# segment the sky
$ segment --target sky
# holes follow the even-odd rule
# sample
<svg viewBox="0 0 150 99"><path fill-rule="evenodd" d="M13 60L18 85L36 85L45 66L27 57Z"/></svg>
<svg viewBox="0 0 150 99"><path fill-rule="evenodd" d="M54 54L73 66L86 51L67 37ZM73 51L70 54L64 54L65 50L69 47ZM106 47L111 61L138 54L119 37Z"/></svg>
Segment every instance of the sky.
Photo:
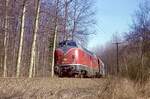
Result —
<svg viewBox="0 0 150 99"><path fill-rule="evenodd" d="M97 25L95 25L96 32L95 35L91 35L89 39L89 41L88 48L90 49L97 46L101 46L112 39L112 35L116 33L120 35L123 35L123 32L125 32L129 31L130 27L129 26L132 22L132 17L134 16L134 12L138 9L139 3L143 0L97 0L96 3L96 19Z"/></svg>

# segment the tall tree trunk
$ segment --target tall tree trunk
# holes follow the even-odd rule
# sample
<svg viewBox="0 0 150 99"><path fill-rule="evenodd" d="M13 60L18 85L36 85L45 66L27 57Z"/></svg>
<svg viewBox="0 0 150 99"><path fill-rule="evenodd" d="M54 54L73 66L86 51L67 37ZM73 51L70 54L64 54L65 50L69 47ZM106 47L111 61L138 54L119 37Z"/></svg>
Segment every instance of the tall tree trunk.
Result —
<svg viewBox="0 0 150 99"><path fill-rule="evenodd" d="M55 59L55 51L56 47L57 35L58 28L56 24L55 29L54 37L53 44L53 48L52 61L52 72L51 76L53 77L54 75L54 71Z"/></svg>
<svg viewBox="0 0 150 99"><path fill-rule="evenodd" d="M35 72L36 74L35 70L36 71L35 65L36 67L36 62L35 58L36 59L34 54L34 58L33 62L34 60L33 65L33 77L35 77Z"/></svg>
<svg viewBox="0 0 150 99"><path fill-rule="evenodd" d="M57 24L58 20L58 8L59 0L55 0L56 5L55 14L55 24L54 33L53 46L52 60L51 76L54 77L54 70L55 60L55 56L54 58L55 54L56 44L57 38L58 26L58 22Z"/></svg>
<svg viewBox="0 0 150 99"><path fill-rule="evenodd" d="M33 39L32 43L31 56L30 65L29 74L29 78L31 78L33 74L33 67L35 59L33 58L35 58L36 44L37 34L39 22L40 8L40 0L37 0L36 14L36 17L34 23L35 21L35 24L33 34ZM35 68L36 68L36 67L35 66Z"/></svg>
<svg viewBox="0 0 150 99"><path fill-rule="evenodd" d="M142 39L141 44L141 64L139 70L140 68L139 72L140 70L141 82L142 84L143 82L144 77L143 79L144 74L144 70L143 72L144 68L143 70L144 64L144 50L143 52L144 46L144 39Z"/></svg>
<svg viewBox="0 0 150 99"><path fill-rule="evenodd" d="M8 29L8 0L6 0L6 4L5 5L6 9L5 16L5 23L4 21L5 27L5 32L4 35L5 33L4 40L4 66L3 77L7 77L7 43Z"/></svg>
<svg viewBox="0 0 150 99"><path fill-rule="evenodd" d="M77 4L76 5L77 1L75 1L74 9L73 18L73 27L71 35L73 41L74 37L74 34L76 30L76 20L77 8L76 10L77 6L76 8Z"/></svg>
<svg viewBox="0 0 150 99"><path fill-rule="evenodd" d="M19 46L19 50L17 60L17 66L16 77L19 77L20 73L20 69L21 59L22 51L23 43L24 33L25 19L26 5L25 7L26 3L25 5L26 1L27 0L24 0L23 3L22 10L21 19L21 23L20 36Z"/></svg>
<svg viewBox="0 0 150 99"><path fill-rule="evenodd" d="M68 13L68 1L66 0L64 0L65 4L65 13L64 20L65 18L64 27L64 40L67 40L67 34L68 36L67 32L68 33L67 29L67 25Z"/></svg>

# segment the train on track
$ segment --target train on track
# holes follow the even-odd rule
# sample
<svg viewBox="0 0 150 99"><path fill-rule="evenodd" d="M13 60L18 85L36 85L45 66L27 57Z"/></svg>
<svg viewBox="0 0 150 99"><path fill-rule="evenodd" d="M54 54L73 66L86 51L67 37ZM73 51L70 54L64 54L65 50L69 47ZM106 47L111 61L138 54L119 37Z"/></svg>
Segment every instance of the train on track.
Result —
<svg viewBox="0 0 150 99"><path fill-rule="evenodd" d="M55 74L59 76L60 77L65 77L63 76L72 77L82 77L80 78L87 77L100 77L105 75L104 62L103 64L102 60L93 53L82 47L76 42L72 40L67 40L59 43L59 47L55 50L55 69L54 67Z"/></svg>

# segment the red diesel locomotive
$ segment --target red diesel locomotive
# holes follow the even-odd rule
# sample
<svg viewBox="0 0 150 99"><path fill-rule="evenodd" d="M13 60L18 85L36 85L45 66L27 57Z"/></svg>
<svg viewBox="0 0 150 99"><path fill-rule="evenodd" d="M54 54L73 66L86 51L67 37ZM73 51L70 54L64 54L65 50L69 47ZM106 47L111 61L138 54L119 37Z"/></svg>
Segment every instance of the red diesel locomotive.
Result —
<svg viewBox="0 0 150 99"><path fill-rule="evenodd" d="M76 43L75 41L71 40L67 40L60 43L59 42L59 46L56 50L55 53L55 74L61 77L65 76L78 77L99 77L104 75L105 73L104 69L104 65L100 58L99 58L94 54L84 48L83 48Z"/></svg>

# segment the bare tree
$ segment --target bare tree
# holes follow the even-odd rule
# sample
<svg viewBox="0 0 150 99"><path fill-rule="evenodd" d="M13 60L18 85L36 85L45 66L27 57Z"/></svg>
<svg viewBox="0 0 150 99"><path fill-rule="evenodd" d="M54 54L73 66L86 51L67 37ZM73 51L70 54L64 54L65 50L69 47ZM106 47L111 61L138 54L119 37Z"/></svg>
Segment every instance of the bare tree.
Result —
<svg viewBox="0 0 150 99"><path fill-rule="evenodd" d="M4 49L5 47L4 52L4 66L3 77L6 77L7 75L7 43L8 29L8 0L6 0L5 4L6 2L5 6L6 8L5 12L6 10L5 15L5 23L4 21L5 27L5 32L4 35L5 33L4 40Z"/></svg>
<svg viewBox="0 0 150 99"><path fill-rule="evenodd" d="M148 0L144 1L144 2L140 4L139 8L136 12L132 26L132 28L131 32L128 33L127 39L130 43L130 46L132 43L132 47L135 47L131 49L136 49L137 54L138 54L137 56L139 61L137 62L140 62L137 67L138 67L137 69L136 76L136 80L140 80L142 83L146 78L147 80L148 72L150 71L150 67L149 63L150 59L149 55L150 51L150 47L149 46L150 42L149 38L150 40L150 28L149 30L150 22L150 3Z"/></svg>
<svg viewBox="0 0 150 99"><path fill-rule="evenodd" d="M34 28L33 35L32 47L31 52L31 56L30 65L29 74L29 78L31 78L33 74L33 67L35 59L35 55L36 51L35 53L36 49L36 42L38 29L39 25L39 21L40 9L40 0L37 0L36 9L36 15ZM34 68L35 68L35 67L34 66Z"/></svg>
<svg viewBox="0 0 150 99"><path fill-rule="evenodd" d="M64 0L64 7L65 5L64 9L65 7L64 14L64 40L68 39L67 38L67 34L68 30L67 32L67 26L68 14L68 0Z"/></svg>
<svg viewBox="0 0 150 99"><path fill-rule="evenodd" d="M57 37L58 33L57 35L58 29L58 12L59 0L55 0L56 7L55 10L55 16L54 23L55 21L54 25L55 23L54 28L54 33L53 46L52 59L52 66L51 73L52 71L51 75L53 78L54 74L54 67L55 63L54 65L55 61L54 59L56 46Z"/></svg>
<svg viewBox="0 0 150 99"><path fill-rule="evenodd" d="M71 39L80 41L83 45L87 39L86 39L90 34L94 33L94 31L89 29L94 25L95 22L94 17L95 13L94 13L95 11L93 7L94 1L92 0L83 0L85 1L77 0L73 0L71 1L73 2L69 3L68 8L68 29L69 33L68 34L68 38L72 38Z"/></svg>
<svg viewBox="0 0 150 99"><path fill-rule="evenodd" d="M88 16L90 11L86 1L76 0L43 0L38 5L39 0L1 0L0 8L1 6L0 13L0 22L1 20L0 29L0 51L1 49L0 56L0 66L2 76L7 77L14 77L12 76L18 77L22 76L24 77L43 76L47 75L48 76L53 75L54 67L54 52L59 40L60 42L63 38L68 39L74 38L78 39L87 36L86 34L90 34L90 32L86 32L85 25L81 24L83 23L90 24L85 22L89 17L85 16ZM81 9L85 7L85 10ZM75 5L76 2L76 7ZM40 15L40 20L39 18Z"/></svg>
<svg viewBox="0 0 150 99"><path fill-rule="evenodd" d="M125 41L120 43L118 54L119 60L119 68L120 72L119 75L126 77L128 77L133 80L138 81L139 81L142 83L149 78L150 65L150 46L149 48L150 40L150 28L149 30L150 22L150 2L147 0L141 4L139 8L136 12L135 17L133 17L133 23L131 26L130 32L126 33L125 37L123 38L124 40ZM114 48L110 45L108 45L108 43L103 52L100 52L97 54L101 53L102 58L104 62L107 67L109 74L115 74L111 71L115 71L113 69L117 67L114 65L115 61L113 57L115 57Z"/></svg>
<svg viewBox="0 0 150 99"><path fill-rule="evenodd" d="M17 66L16 77L19 77L20 73L21 57L22 53L23 42L24 34L24 30L25 26L24 28L25 24L25 19L26 5L26 0L24 0L23 3L22 8L21 21L20 34L19 48L18 57L17 62Z"/></svg>

